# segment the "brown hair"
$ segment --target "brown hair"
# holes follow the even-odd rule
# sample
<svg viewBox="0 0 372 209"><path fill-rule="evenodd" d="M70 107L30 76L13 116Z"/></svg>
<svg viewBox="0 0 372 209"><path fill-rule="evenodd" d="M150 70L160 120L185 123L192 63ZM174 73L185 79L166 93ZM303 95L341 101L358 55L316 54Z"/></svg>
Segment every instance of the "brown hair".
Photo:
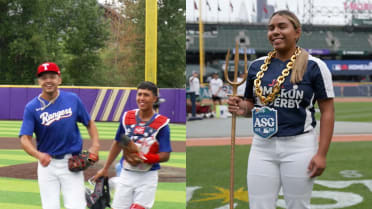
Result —
<svg viewBox="0 0 372 209"><path fill-rule="evenodd" d="M305 49L301 48L301 52L296 59L292 71L291 78L290 80L292 84L298 83L303 80L303 76L307 68L308 58L309 54ZM275 12L274 12L270 18L269 21L270 22L272 18L276 15L278 15L286 17L292 24L295 30L300 30L300 35L301 33L301 24L299 20L295 14L290 11L286 10L280 10ZM296 42L297 43L299 39L297 39Z"/></svg>

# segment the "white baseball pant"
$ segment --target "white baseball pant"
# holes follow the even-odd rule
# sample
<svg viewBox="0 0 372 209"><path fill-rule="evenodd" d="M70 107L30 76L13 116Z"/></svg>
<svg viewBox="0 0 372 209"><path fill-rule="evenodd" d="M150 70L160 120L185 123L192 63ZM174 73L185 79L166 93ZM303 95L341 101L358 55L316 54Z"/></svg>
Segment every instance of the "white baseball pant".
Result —
<svg viewBox="0 0 372 209"><path fill-rule="evenodd" d="M68 159L72 156L69 154L64 156L64 159L52 159L50 163L47 167L43 167L39 161L38 166L38 181L39 185L42 204L43 209L60 209L60 192L62 191L64 202L64 207L67 209L85 209L86 207L85 193L84 178L82 171L78 172L71 172L68 168Z"/></svg>
<svg viewBox="0 0 372 209"><path fill-rule="evenodd" d="M138 171L129 171L123 168L120 175L120 179L116 187L116 189L112 205L112 209L130 209L132 204L137 204L147 209L151 209L154 204L158 181L158 170L142 172Z"/></svg>
<svg viewBox="0 0 372 209"><path fill-rule="evenodd" d="M288 137L273 137L269 139L263 139L258 136L254 136L248 162L247 180L250 209L276 209L276 203L279 191L282 186L287 209L310 209L310 202L314 179L309 177L308 166L312 158L318 150L318 143L315 131L300 135Z"/></svg>

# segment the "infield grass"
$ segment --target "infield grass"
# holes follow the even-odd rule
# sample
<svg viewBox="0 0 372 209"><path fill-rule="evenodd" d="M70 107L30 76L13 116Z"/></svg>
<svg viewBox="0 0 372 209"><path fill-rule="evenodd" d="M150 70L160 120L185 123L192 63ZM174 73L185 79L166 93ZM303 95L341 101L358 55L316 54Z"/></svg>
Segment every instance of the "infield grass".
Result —
<svg viewBox="0 0 372 209"><path fill-rule="evenodd" d="M340 199L350 203L355 200L353 194L362 198L362 202L349 207L336 207L347 209L369 209L372 204L372 159L371 154L372 146L372 142L336 142L331 145L327 159L327 168L321 177L317 178L313 191L321 192L316 197L312 198L311 204L319 206L313 208L334 208L329 206L338 202L333 199L339 197ZM198 187L194 192L192 197L187 204L187 209L196 209L205 208L212 209L221 208L229 204L229 172L230 146L215 146L213 147L187 147L187 188ZM235 209L248 209L248 198L246 182L246 174L248 155L250 149L249 145L236 146L235 165L235 202L239 204ZM279 200L283 201L283 196L279 196ZM328 198L327 194L331 196L332 198Z"/></svg>
<svg viewBox="0 0 372 209"><path fill-rule="evenodd" d="M39 191L37 181L35 180L8 178L0 177L0 209L40 209L41 205ZM153 209L180 209L185 208L186 196L185 187L186 183L184 182L179 183L175 182L170 183L160 182L158 188L156 195L156 200ZM24 150L18 149L0 149L0 167L35 162L37 160L27 154L26 154ZM0 121L0 137L14 138L15 141L18 136L19 131L22 121ZM119 124L118 122L96 122L97 127L100 135L100 140L113 140L114 137ZM186 167L186 152L173 152L169 161L160 165L167 166L182 168ZM171 141L186 141L186 126L183 124L170 124L171 134ZM89 138L85 127L80 124L79 125L83 139ZM107 159L108 151L100 151L100 158L103 162Z"/></svg>
<svg viewBox="0 0 372 209"><path fill-rule="evenodd" d="M0 120L0 137L8 137L17 138L23 121L13 120ZM119 125L119 122L95 122L99 133L100 140L110 140L114 139L117 129ZM169 125L171 132L171 141L185 141L186 133L186 124L171 124ZM89 139L89 134L88 136L87 130L80 122L78 125L79 129L84 140L85 139Z"/></svg>
<svg viewBox="0 0 372 209"><path fill-rule="evenodd" d="M32 209L41 208L39 192L37 182L36 180L5 178L0 177L0 209ZM173 182L172 183L160 182L157 191L155 204L153 209L174 209L185 208L185 188L186 182L177 183ZM25 153L24 150L10 149L0 149L0 167L36 162L34 158ZM169 161L160 165L164 166L168 166L182 168L186 167L186 152L173 152ZM100 160L103 161L107 160L108 151L100 151Z"/></svg>

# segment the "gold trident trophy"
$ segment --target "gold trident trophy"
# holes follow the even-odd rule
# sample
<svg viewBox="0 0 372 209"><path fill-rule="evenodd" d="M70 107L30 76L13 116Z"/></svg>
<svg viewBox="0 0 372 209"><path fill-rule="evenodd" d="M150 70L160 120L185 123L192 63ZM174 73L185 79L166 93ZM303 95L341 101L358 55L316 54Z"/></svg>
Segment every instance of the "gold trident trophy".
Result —
<svg viewBox="0 0 372 209"><path fill-rule="evenodd" d="M231 96L236 96L237 94L237 87L243 83L244 83L246 79L248 74L247 71L247 59L246 50L245 48L244 55L244 77L242 81L238 82L237 81L238 74L239 54L239 45L237 41L236 44L235 49L234 66L234 80L232 81L229 79L228 74L228 69L230 53L230 49L228 49L226 57L226 62L225 69L224 73L225 79L232 87L233 91ZM231 137L231 142L230 163L230 209L234 209L234 164L235 146L235 142L236 120L236 115L235 111L232 115Z"/></svg>

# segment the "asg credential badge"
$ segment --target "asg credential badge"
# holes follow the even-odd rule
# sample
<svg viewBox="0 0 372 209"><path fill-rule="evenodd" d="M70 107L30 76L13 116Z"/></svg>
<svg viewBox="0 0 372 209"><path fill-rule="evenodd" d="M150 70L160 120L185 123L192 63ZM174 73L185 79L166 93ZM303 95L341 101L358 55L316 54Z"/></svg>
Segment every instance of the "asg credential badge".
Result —
<svg viewBox="0 0 372 209"><path fill-rule="evenodd" d="M277 133L278 129L278 127L277 110L270 108L265 106L265 107L258 108L256 107L252 109L253 127L253 132L258 135L264 138L268 138L272 136Z"/></svg>

